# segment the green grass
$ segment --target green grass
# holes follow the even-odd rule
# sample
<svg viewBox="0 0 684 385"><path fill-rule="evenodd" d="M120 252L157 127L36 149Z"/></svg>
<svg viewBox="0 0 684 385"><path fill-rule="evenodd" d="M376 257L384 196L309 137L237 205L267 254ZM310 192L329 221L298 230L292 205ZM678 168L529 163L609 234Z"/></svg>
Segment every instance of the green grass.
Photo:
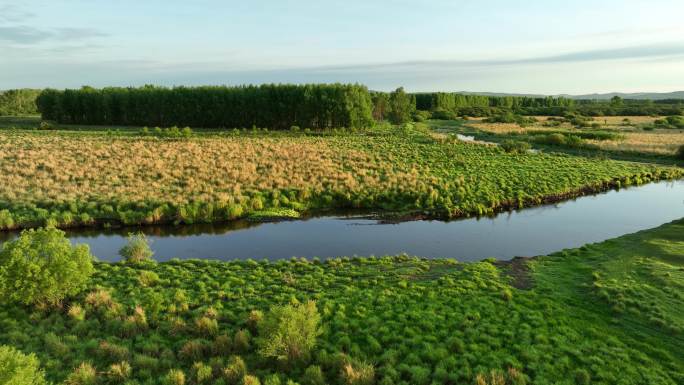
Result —
<svg viewBox="0 0 684 385"><path fill-rule="evenodd" d="M283 219L296 219L301 217L301 213L298 212L292 209L287 209L282 208L278 209L270 209L251 212L247 219L256 220L260 220Z"/></svg>
<svg viewBox="0 0 684 385"><path fill-rule="evenodd" d="M344 384L343 366L348 362L373 364L376 384L474 384L478 375L502 373L512 383L549 384L677 384L684 382L683 290L684 280L684 219L660 227L600 243L512 264L460 263L450 260L426 260L413 257L345 258L323 262L300 260L274 262L240 261L231 262L179 261L131 267L121 264L99 264L86 292L64 304L64 309L33 309L21 306L0 305L0 344L12 345L27 353L36 352L50 380L61 381L82 362L91 362L98 371L98 384L124 384L111 366L127 362L132 368L128 384L155 384L172 369L183 370L189 384L195 384L197 361L213 367L211 383L227 383L220 374L238 355L246 362L247 372L264 380L272 374L304 384L305 368L319 365L328 384ZM249 315L252 310L266 311L273 306L296 300L316 300L323 329L309 361L285 366L259 355L253 340L258 336ZM521 290L512 277L530 281Z"/></svg>

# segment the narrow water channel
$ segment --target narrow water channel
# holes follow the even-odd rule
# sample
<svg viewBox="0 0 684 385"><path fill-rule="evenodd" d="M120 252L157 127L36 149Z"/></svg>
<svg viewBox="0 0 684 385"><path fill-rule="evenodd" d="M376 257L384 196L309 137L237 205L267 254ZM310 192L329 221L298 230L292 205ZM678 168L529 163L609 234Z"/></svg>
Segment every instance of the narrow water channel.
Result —
<svg viewBox="0 0 684 385"><path fill-rule="evenodd" d="M273 223L252 223L245 221L214 225L174 226L152 226L139 228L74 230L66 232L72 242L89 244L94 255L104 261L118 261L118 251L125 243L127 233L141 231L148 235L157 260L162 261L173 258L238 259L280 259L294 257L379 256L405 253L425 257L448 257L463 261L474 261L492 257L504 260L519 256L535 256L595 242L654 227L684 217L684 181L669 181L649 184L580 198L556 204L503 213L493 218L472 218L450 221L423 220L381 225L378 221L351 216L318 217L302 220ZM16 233L0 233L0 242L15 237Z"/></svg>

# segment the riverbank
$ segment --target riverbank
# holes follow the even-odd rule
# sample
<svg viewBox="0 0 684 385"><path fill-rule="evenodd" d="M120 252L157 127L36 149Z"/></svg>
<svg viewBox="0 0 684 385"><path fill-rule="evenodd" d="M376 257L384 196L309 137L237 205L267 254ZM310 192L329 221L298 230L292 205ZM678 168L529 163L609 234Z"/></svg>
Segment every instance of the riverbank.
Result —
<svg viewBox="0 0 684 385"><path fill-rule="evenodd" d="M147 235L157 260L164 261L174 258L193 258L226 260L247 258L277 260L298 257L327 259L345 255L391 255L403 253L431 258L457 258L462 261L477 261L489 258L505 260L522 255L538 255L608 239L661 225L684 216L684 180L651 183L579 198L556 204L526 208L492 216L442 221L402 217L388 218L382 213L375 215L362 211L326 212L324 216L293 218L273 221L273 215L286 213L277 212L263 213L265 221L237 220L221 223L182 225L158 225L100 228L89 227L66 230L66 236L74 242L88 244L93 254L101 261L119 261L119 251L126 243L129 234L142 232ZM0 244L17 236L19 231L0 233Z"/></svg>
<svg viewBox="0 0 684 385"><path fill-rule="evenodd" d="M307 384L307 374L320 369L326 383L343 383L341 366L371 363L374 384L472 383L478 378L506 378L513 383L557 382L568 378L573 383L617 384L627 377L635 383L676 384L683 382L684 316L680 313L684 300L680 294L684 280L684 219L657 228L545 256L502 264L498 262L461 263L446 259L427 260L415 257L339 258L323 262L298 259L273 263L250 261L217 262L193 260L131 266L98 262L88 290L64 304L64 309L31 310L20 306L0 305L0 342L37 354L50 380L61 381L84 361L96 367L98 381L108 381L112 365L130 365L127 381L151 384L173 369L183 371L190 382L196 381L198 362L211 369L203 372L213 381L225 381L224 372L239 355L247 372L260 378L263 383L286 383L288 379ZM282 368L259 355L254 340L259 338L249 315L294 300L314 300L322 320L322 330L310 359ZM79 305L83 313L69 311Z"/></svg>

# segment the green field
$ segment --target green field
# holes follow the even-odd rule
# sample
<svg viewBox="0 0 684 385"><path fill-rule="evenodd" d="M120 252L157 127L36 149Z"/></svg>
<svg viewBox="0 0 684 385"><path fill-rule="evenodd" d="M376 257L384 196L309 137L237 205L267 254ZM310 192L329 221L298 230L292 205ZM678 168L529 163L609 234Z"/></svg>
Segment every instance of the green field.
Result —
<svg viewBox="0 0 684 385"><path fill-rule="evenodd" d="M217 222L243 217L265 210L283 209L304 212L346 208L399 212L419 212L446 218L490 214L498 210L530 206L617 187L682 176L681 168L548 153L509 153L497 147L463 143L454 137L431 133L422 125L400 128L380 125L375 129L362 132L331 131L309 132L274 132L262 130L187 131L177 130L178 138L169 132L128 128L117 130L62 126L57 130L4 129L0 131L0 185L7 187L0 191L0 229L55 225L61 227L128 224Z"/></svg>
<svg viewBox="0 0 684 385"><path fill-rule="evenodd" d="M651 230L526 261L465 263L448 260L426 260L415 257L345 258L323 262L296 260L273 263L253 261L233 262L189 261L136 265L98 263L85 292L65 302L60 310L8 305L0 306L0 343L15 346L26 353L35 352L51 380L62 381L85 361L96 369L95 383L100 384L155 384L172 370L182 370L188 384L241 384L245 374L258 377L262 383L339 384L501 384L504 377L508 384L681 384L684 380L684 312L684 221L679 221ZM256 309L266 315L275 305L315 300L321 331L310 354L300 359L283 362L265 355Z"/></svg>

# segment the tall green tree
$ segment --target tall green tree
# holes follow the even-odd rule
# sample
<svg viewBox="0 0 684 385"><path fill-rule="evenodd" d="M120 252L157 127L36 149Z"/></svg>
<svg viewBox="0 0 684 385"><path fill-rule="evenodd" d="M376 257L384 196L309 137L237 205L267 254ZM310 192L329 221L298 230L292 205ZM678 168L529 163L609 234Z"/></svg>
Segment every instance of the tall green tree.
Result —
<svg viewBox="0 0 684 385"><path fill-rule="evenodd" d="M390 121L394 124L402 124L411 121L411 114L415 109L415 103L413 103L410 95L405 92L403 87L399 87L389 95L389 112L388 116Z"/></svg>

